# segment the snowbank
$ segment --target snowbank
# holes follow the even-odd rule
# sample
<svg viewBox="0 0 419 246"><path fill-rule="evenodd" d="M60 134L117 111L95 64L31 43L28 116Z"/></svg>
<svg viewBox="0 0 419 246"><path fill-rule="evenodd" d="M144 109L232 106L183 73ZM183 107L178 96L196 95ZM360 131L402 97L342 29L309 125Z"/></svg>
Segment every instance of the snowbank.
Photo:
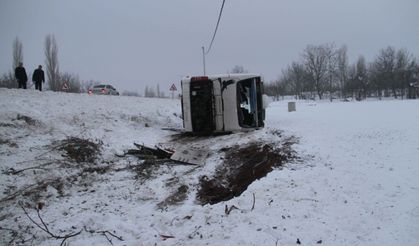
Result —
<svg viewBox="0 0 419 246"><path fill-rule="evenodd" d="M284 169L277 169L252 184L239 197L213 205L197 205L195 196L199 176L212 173L221 160L218 152L212 153L202 167L167 165L158 169L150 180L137 180L135 174L124 168L141 164L134 158L117 158L114 153L122 153L136 142L151 146L160 143L167 143L173 133L162 128L182 128L180 104L179 100L104 96L93 96L61 93L0 89L0 157L1 169L0 244L15 244L56 245L63 241L52 238L30 221L19 204L25 207L34 220L40 222L34 207L38 201L45 203L40 213L49 230L60 235L81 231L79 235L66 240L72 245L107 245L111 239L114 245L293 245L298 241L303 245L416 245L419 239L419 101L390 101L297 103L297 112L288 113L286 102L273 102L268 109L265 129L248 133L240 133L202 141L213 151L220 146L242 144L252 141L281 141L294 135L300 142L293 146L301 160L286 165ZM70 168L62 152L55 150L56 143L69 137L77 137L101 144L101 155L95 167L108 166L120 171L87 173L79 175L83 167ZM187 197L183 202L169 206L157 206L182 184L189 185ZM44 189L29 194L19 193L12 199L4 200L18 191L49 180ZM44 164L49 161L55 162L44 169L33 169L10 175L11 168L18 170ZM122 241L106 232L110 232L124 240ZM238 208L226 213L233 205Z"/></svg>

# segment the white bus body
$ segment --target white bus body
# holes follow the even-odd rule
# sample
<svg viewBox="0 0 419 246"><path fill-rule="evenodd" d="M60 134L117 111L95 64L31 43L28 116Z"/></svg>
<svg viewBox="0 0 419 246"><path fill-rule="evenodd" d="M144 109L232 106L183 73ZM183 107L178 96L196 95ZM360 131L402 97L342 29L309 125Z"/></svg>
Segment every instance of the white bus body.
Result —
<svg viewBox="0 0 419 246"><path fill-rule="evenodd" d="M199 133L229 132L240 131L245 131L251 129L256 129L264 127L265 111L263 103L263 82L261 76L256 74L228 74L224 75L218 75L186 77L181 81L182 87L182 110L184 127L186 132Z"/></svg>

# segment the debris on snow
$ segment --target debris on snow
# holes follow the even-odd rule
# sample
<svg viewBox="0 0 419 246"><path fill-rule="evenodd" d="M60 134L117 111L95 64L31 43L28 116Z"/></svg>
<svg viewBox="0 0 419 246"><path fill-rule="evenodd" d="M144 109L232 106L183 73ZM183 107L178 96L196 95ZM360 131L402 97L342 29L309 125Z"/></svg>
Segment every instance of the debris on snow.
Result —
<svg viewBox="0 0 419 246"><path fill-rule="evenodd" d="M58 150L65 151L67 157L72 160L78 163L86 162L91 163L95 161L97 156L100 152L100 146L103 144L99 140L98 143L85 139L81 139L76 137L70 137L64 140L63 140L58 143Z"/></svg>

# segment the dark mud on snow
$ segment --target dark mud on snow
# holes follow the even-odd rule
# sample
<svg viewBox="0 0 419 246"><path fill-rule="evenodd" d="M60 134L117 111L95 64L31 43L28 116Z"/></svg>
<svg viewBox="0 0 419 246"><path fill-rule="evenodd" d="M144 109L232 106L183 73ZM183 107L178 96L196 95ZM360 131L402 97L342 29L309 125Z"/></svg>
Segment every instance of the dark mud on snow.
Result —
<svg viewBox="0 0 419 246"><path fill-rule="evenodd" d="M82 139L75 137L70 137L61 141L58 146L58 150L65 152L65 156L70 159L78 163L86 162L89 163L93 163L97 158L100 153L100 148L102 144L101 142L97 143L87 139Z"/></svg>
<svg viewBox="0 0 419 246"><path fill-rule="evenodd" d="M237 146L227 149L223 149L225 156L223 163L217 169L215 175L211 179L206 176L200 177L200 183L197 195L197 199L200 204L215 204L222 201L226 201L242 194L252 182L263 177L276 168L279 168L289 161L296 158L296 153L291 147L297 141L293 138L285 141L281 147L276 148L271 145L258 142L252 143L246 146Z"/></svg>

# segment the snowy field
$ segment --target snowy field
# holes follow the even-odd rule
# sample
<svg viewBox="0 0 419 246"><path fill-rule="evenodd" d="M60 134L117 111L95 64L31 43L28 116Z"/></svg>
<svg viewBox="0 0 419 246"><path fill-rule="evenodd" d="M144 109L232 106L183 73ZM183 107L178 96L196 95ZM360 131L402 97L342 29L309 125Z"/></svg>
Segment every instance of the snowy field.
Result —
<svg viewBox="0 0 419 246"><path fill-rule="evenodd" d="M287 113L287 101L271 103L267 111L266 128L248 133L239 133L212 138L197 143L213 151L203 166L162 165L147 179L140 179L131 168L142 164L134 157L118 157L137 143L152 146L170 143L172 132L161 128L182 128L180 101L167 99L151 99L130 97L94 96L0 88L0 245L58 245L62 243L70 245L339 245L418 245L419 239L419 100L366 101L362 102L314 102L297 101L297 112ZM199 176L212 174L222 158L216 149L222 146L243 145L252 141L270 142L278 146L291 137L299 140L292 147L300 157L251 184L239 197L213 205L200 205L195 201ZM81 164L68 161L59 144L72 137L89 140L101 146L100 153L94 162ZM184 198L173 204L162 203L179 188L179 184L189 187ZM65 240L56 237L77 234Z"/></svg>

